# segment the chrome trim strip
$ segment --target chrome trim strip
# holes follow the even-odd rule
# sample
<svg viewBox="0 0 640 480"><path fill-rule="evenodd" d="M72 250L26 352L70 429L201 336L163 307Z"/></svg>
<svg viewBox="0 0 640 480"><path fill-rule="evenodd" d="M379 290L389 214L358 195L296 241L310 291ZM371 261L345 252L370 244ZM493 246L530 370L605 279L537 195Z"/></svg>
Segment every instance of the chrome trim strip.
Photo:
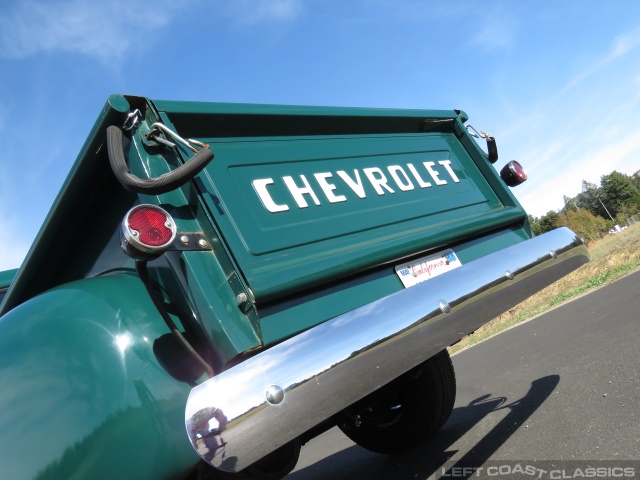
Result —
<svg viewBox="0 0 640 480"><path fill-rule="evenodd" d="M562 228L517 244L464 265L454 270L341 315L285 341L204 382L191 390L185 413L187 432L196 451L214 467L231 472L241 470L450 345L487 322L588 261L587 249L572 231Z"/></svg>

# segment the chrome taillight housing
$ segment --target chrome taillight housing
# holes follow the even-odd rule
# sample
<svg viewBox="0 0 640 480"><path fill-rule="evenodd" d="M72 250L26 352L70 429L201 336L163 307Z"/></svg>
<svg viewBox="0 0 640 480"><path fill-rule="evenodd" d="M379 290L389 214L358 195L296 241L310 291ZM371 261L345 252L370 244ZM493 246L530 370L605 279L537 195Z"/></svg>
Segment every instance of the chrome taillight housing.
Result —
<svg viewBox="0 0 640 480"><path fill-rule="evenodd" d="M121 227L121 246L125 253L136 260L143 260L159 256L167 250L175 239L177 231L175 221L165 210L157 206L146 204L142 204L133 208L125 215Z"/></svg>

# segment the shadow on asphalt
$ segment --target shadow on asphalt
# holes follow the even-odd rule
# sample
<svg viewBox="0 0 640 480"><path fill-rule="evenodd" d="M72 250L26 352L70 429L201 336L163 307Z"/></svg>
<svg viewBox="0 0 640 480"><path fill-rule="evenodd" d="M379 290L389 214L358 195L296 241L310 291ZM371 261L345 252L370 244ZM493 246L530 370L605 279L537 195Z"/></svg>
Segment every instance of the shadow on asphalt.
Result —
<svg viewBox="0 0 640 480"><path fill-rule="evenodd" d="M425 442L411 451L396 455L378 455L355 445L332 455L286 477L290 480L351 479L404 479L425 478L433 475L440 476L450 468L470 466L476 467L481 466L513 435L546 400L556 388L561 378L557 375L550 375L533 381L529 390L521 399L508 403L507 397L493 397L489 394L484 395L463 406L454 409L448 421L436 436ZM509 413L461 457L453 462L449 461L458 451L449 449L453 445L489 414L506 409Z"/></svg>

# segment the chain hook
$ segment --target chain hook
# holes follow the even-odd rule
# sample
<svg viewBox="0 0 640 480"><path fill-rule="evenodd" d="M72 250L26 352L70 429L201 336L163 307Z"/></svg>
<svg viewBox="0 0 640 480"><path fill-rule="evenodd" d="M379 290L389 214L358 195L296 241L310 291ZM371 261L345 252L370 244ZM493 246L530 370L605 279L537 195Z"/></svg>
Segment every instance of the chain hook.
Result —
<svg viewBox="0 0 640 480"><path fill-rule="evenodd" d="M130 131L137 127L142 119L142 114L139 109L135 109L128 114L122 128L125 131Z"/></svg>
<svg viewBox="0 0 640 480"><path fill-rule="evenodd" d="M494 137L490 136L490 134L484 131L479 131L469 123L466 126L468 133L472 136L476 138L482 138L486 140L487 144L487 149L488 153L486 155L487 160L491 163L495 163L498 158L498 154L496 142Z"/></svg>
<svg viewBox="0 0 640 480"><path fill-rule="evenodd" d="M470 135L476 138L482 138L486 139L490 137L489 133L488 133L484 131L479 131L472 125L467 123L466 127L469 132Z"/></svg>
<svg viewBox="0 0 640 480"><path fill-rule="evenodd" d="M157 122L151 125L150 130L146 137L148 140L152 140L175 149L176 144L159 136L160 131L164 132L167 135L188 148L195 153L199 152L193 145L203 148L209 148L209 145L193 139L188 139L186 140L160 122Z"/></svg>

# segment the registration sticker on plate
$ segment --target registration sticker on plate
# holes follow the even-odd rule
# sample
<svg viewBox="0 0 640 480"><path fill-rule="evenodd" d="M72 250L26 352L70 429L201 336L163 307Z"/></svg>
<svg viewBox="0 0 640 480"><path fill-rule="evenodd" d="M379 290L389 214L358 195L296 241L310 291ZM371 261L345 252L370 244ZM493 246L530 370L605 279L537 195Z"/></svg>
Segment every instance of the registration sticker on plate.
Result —
<svg viewBox="0 0 640 480"><path fill-rule="evenodd" d="M403 284L405 288L407 288L457 268L462 265L460 261L453 250L449 249L444 251L394 267L396 272Z"/></svg>

